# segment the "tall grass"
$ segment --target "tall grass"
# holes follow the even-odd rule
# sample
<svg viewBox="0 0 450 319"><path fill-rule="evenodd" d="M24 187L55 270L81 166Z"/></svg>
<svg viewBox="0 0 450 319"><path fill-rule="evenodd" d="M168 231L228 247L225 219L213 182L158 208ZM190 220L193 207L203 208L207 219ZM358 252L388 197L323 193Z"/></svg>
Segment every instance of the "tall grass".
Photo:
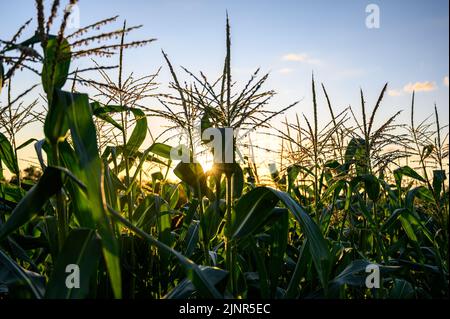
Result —
<svg viewBox="0 0 450 319"><path fill-rule="evenodd" d="M0 298L414 298L448 298L448 191L447 176L448 136L435 107L431 119L415 125L413 96L410 126L395 123L399 113L393 114L379 126L375 125L387 87L386 83L371 110L361 89L361 105L336 113L325 86L317 91L314 76L311 81L313 118L297 115L293 121L285 119L283 128L273 129L270 137L282 141L281 166L273 172L274 183L270 186L259 184L256 165L250 156L239 162L241 140L234 139L233 163L216 163L208 173L196 162L172 164L170 139L161 142L162 137L152 137L150 130L155 115L172 123L165 133L181 128L187 133L180 139L187 142L190 160L195 158L195 129L200 121L201 130L211 127L254 131L269 127L270 121L297 103L270 112L269 107L274 91L262 89L268 76L255 72L240 91L232 80L231 33L228 17L226 24L226 52L222 75L212 82L202 73L198 76L184 68L192 82L182 84L166 53L162 54L173 80L170 86L174 94L155 94L157 73L136 78L124 74L125 49L150 44L154 39L127 43L126 35L137 27L124 26L112 32L96 31L115 22L117 17L101 20L68 35L65 31L69 12L63 12L61 25L52 26L61 4L54 0L46 20L42 1L37 0L37 34L26 41L18 40L28 23L9 41L0 41L1 88L7 86L7 104L1 108L2 133L0 137L0 164L17 176L18 184L0 180ZM33 142L43 171L38 180L24 182L19 170L16 135L35 118L43 120L44 140ZM21 68L39 74L45 95L46 112L35 117L35 103L22 102L33 88L13 99L10 92L13 74ZM112 57L118 53L117 65L78 69L72 65L77 58L101 56ZM365 286L366 267L374 263L381 269L381 288L371 290ZM78 290L65 286L67 264L77 264L83 276ZM318 112L320 103L326 103L331 121L320 126ZM160 108L147 106L148 98L160 101ZM176 182L168 179L170 169L179 178ZM97 82L90 77L94 71L103 79ZM81 92L86 86L96 93L89 95ZM151 146L144 145L150 134ZM111 41L116 36L120 43Z"/></svg>

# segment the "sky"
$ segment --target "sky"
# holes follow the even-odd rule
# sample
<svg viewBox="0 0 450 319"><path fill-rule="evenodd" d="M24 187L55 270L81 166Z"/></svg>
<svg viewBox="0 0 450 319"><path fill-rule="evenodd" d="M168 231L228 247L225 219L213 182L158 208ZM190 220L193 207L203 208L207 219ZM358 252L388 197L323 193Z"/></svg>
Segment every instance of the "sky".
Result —
<svg viewBox="0 0 450 319"><path fill-rule="evenodd" d="M381 1L349 0L284 1L252 0L237 1L177 0L137 0L133 1L105 0L88 1L82 0L78 4L80 25L84 26L109 16L120 15L116 28L126 19L128 25L144 25L130 36L130 40L157 38L151 45L125 52L125 71L143 75L155 72L159 67L163 67L158 80L161 84L161 90L166 91L170 76L161 53L161 48L167 53L181 75L181 65L196 73L202 71L213 78L221 72L225 51L225 19L227 11L230 17L232 42L232 70L236 81L245 83L256 68L260 67L263 72L271 72L264 88L276 90L277 95L273 100L271 109L279 109L296 101L301 102L286 114L289 119L296 113L312 116L311 77L313 71L316 80L325 84L336 112L350 105L359 110L359 89L363 89L369 110L373 107L384 84L388 82L388 90L375 123L381 123L399 110L405 110L399 118L400 122L408 122L412 89L416 91L416 119L423 119L432 114L435 102L445 125L449 116L449 90L448 86L449 64L449 2L445 0L422 1L398 0ZM22 22L35 17L34 1L30 0L1 1L0 22L0 39L10 39ZM366 21L369 14L366 9L371 3L379 7L379 28L367 28ZM40 80L28 74L18 74L16 82L17 91ZM318 95L320 124L329 120L324 97ZM24 132L20 139L42 135L36 126ZM33 22L23 38L33 34L34 26ZM151 124L157 131L160 124L156 119ZM51 1L45 1L46 10L51 6ZM23 150L26 157L32 150ZM261 143L271 143L267 139Z"/></svg>

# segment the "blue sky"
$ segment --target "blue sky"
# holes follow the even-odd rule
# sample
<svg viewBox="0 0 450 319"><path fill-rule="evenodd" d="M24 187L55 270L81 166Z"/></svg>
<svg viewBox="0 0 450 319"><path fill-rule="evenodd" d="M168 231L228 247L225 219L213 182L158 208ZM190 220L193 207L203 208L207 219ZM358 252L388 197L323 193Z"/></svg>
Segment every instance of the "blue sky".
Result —
<svg viewBox="0 0 450 319"><path fill-rule="evenodd" d="M388 1L341 0L337 1L276 1L272 0L222 1L190 0L131 1L108 0L86 1L80 0L80 25L87 25L97 20L118 14L130 24L144 24L143 28L132 34L129 39L158 38L156 42L147 47L129 51L126 56L126 70L142 74L154 72L159 66L164 66L159 81L163 90L167 86L169 75L162 59L161 48L168 53L174 65L182 65L195 72L202 70L213 77L221 71L225 50L225 14L228 9L232 29L232 65L235 79L242 82L247 80L253 70L259 67L272 73L265 87L279 92L274 100L273 109L279 108L297 100L301 100L298 106L287 114L300 113L311 114L311 95L310 78L313 71L317 80L324 83L337 110L343 109L350 104L359 110L359 88L364 90L369 107L373 107L379 93L385 82L389 82L389 94L384 100L378 121L385 119L399 110L406 110L399 120L408 121L412 87L417 89L417 117L422 118L431 114L435 102L443 119L447 119L449 112L449 91L448 86L449 62L449 21L447 0L419 1L394 0ZM21 23L34 16L34 1L30 0L2 1L0 39L10 38ZM380 9L380 29L368 29L365 24L366 16L365 7L371 3L377 4ZM321 114L325 121L326 108L323 95L319 95ZM27 77L22 79L20 86L34 80ZM47 10L52 1L45 1Z"/></svg>

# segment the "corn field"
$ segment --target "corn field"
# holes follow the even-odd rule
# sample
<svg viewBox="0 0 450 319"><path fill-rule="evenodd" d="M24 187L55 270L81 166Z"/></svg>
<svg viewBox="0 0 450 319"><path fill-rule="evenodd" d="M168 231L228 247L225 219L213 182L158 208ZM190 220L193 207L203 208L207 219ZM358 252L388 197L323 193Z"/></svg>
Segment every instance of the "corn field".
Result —
<svg viewBox="0 0 450 319"><path fill-rule="evenodd" d="M222 74L214 80L183 68L181 76L165 51L161 58L172 79L169 93L157 93L159 71L139 78L125 75L123 57L137 47L152 47L155 38L129 42L127 36L139 27L120 23L114 32L103 31L104 27L119 23L118 16L102 20L67 34L66 26L70 11L55 1L47 14L41 0L36 0L37 29L31 38L22 39L30 21L26 22L12 38L0 40L0 95L4 102L0 107L0 299L78 299L83 298L166 299L424 299L449 297L449 246L448 128L434 107L426 120L414 118L415 96L411 94L411 103L403 112L410 114L410 123L398 123L399 113L390 114L388 109L383 110L384 120L377 126L388 85L383 86L376 101L368 101L360 90L360 104L337 113L325 86L311 77L312 119L302 115L287 118L282 115L298 106L294 103L272 111L270 102L276 92L263 89L268 75L256 71L240 90L232 77L230 20L227 15L224 36L226 47ZM262 176L261 169L248 153L259 146L242 143L249 135L231 137L231 158L224 162L217 159L217 151L196 136L211 127L224 135L227 129L261 133L281 146L268 177ZM14 76L20 72L37 75L42 82L13 97ZM40 123L45 139L31 139L18 146L17 137L20 131L33 123ZM32 144L41 167L23 168L17 151ZM195 161L197 144L215 161L208 171ZM97 57L109 61L113 66L95 62L94 68L82 69L74 67L78 60L96 61ZM152 135L155 118L169 123L161 136ZM327 106L329 122L319 121L318 104ZM46 95L29 103L34 88L41 88ZM188 160L174 159L174 153L183 153ZM54 23L57 12L63 17L59 26ZM159 106L145 105L148 98ZM44 103L44 111L37 111L39 103ZM277 120L283 125L270 125Z"/></svg>

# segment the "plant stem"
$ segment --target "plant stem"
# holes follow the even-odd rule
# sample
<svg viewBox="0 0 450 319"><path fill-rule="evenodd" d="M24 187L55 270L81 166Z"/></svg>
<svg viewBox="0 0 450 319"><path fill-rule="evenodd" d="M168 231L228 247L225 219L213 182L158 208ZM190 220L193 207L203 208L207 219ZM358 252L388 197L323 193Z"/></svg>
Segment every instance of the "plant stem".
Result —
<svg viewBox="0 0 450 319"><path fill-rule="evenodd" d="M226 174L226 220L225 243L226 264L226 268L229 272L231 280L230 281L230 289L234 296L236 290L235 277L235 273L233 267L234 261L233 246L230 237L231 237L230 230L232 219L233 192L233 174L228 172Z"/></svg>
<svg viewBox="0 0 450 319"><path fill-rule="evenodd" d="M64 202L64 197L61 188L56 195L56 215L58 226L58 234L59 250L61 251L64 243L67 232L67 226L65 209ZM52 149L53 165L59 166L60 158L58 143L57 142L52 145Z"/></svg>
<svg viewBox="0 0 450 319"><path fill-rule="evenodd" d="M126 187L130 189L130 191L127 195L128 216L128 220L132 223L133 211L133 190L131 186L130 171L130 166L127 147L127 142L128 114L126 109L125 112L121 112L121 124L123 129L122 134L122 140L124 149L123 152L123 158L125 166L125 173ZM126 21L124 21L121 38L119 57L119 74L118 85L120 90L119 97L119 102L122 107L123 105L122 91L123 89L122 77L123 69L123 57L124 41L126 26ZM136 262L134 240L131 240L131 266L132 272L130 290L130 297L134 298L135 294L135 290L136 280L134 274Z"/></svg>
<svg viewBox="0 0 450 319"><path fill-rule="evenodd" d="M204 258L206 265L209 265L209 242L206 231L204 231L203 227L201 227L202 237L202 242ZM200 219L201 221L204 217L203 196L200 186L198 186L197 191L199 203L200 215Z"/></svg>
<svg viewBox="0 0 450 319"><path fill-rule="evenodd" d="M11 93L11 79L9 79L7 95L8 105L9 118L10 124L10 128L11 140L12 146L17 164L18 171L17 172L17 184L19 188L21 187L21 183L20 172L17 154L16 134L15 123L13 114L12 110Z"/></svg>

